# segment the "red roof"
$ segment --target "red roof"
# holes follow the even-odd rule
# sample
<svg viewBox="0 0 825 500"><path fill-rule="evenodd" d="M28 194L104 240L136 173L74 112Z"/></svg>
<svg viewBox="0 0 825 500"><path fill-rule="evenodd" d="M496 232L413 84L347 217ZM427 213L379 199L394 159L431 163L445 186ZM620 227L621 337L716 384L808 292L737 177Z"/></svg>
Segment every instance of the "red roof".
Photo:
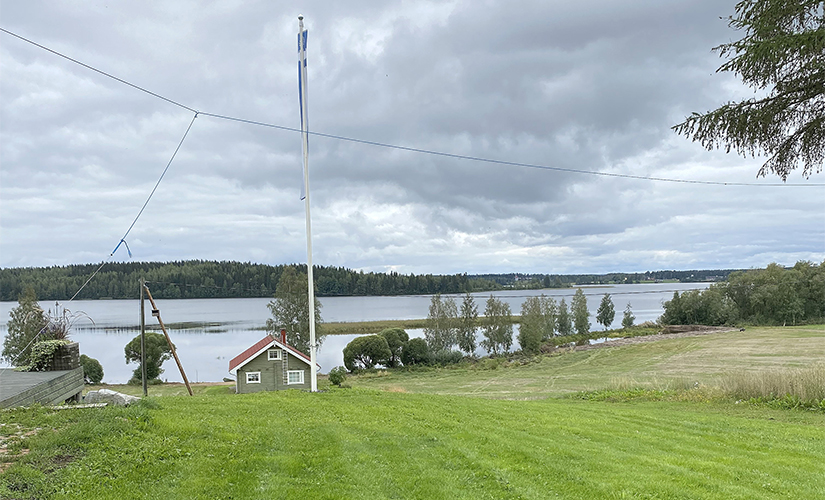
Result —
<svg viewBox="0 0 825 500"><path fill-rule="evenodd" d="M229 372L241 365L272 344L276 345L296 356L304 359L307 363L311 363L310 357L291 346L276 340L272 335L268 335L248 348L239 355L230 360L229 367Z"/></svg>

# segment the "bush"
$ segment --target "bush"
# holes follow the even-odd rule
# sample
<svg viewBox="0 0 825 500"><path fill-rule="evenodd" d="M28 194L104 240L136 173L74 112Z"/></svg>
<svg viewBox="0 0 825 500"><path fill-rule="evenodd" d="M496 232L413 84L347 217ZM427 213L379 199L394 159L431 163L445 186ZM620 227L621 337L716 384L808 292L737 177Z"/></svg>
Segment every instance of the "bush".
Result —
<svg viewBox="0 0 825 500"><path fill-rule="evenodd" d="M430 363L434 365L444 366L459 363L463 358L463 354L461 351L444 349L445 350L438 351L432 354L430 358Z"/></svg>
<svg viewBox="0 0 825 500"><path fill-rule="evenodd" d="M354 371L358 369L370 369L379 364L388 364L392 354L386 339L382 336L378 335L368 335L353 339L343 350L344 364L349 371Z"/></svg>
<svg viewBox="0 0 825 500"><path fill-rule="evenodd" d="M84 379L86 384L100 384L103 378L104 374L102 366L98 360L89 357L84 354L80 356L80 363L84 372Z"/></svg>
<svg viewBox="0 0 825 500"><path fill-rule="evenodd" d="M430 358L428 347L426 341L421 338L412 338L404 346L402 350L402 361L405 366L409 366L419 364L425 364L429 362Z"/></svg>
<svg viewBox="0 0 825 500"><path fill-rule="evenodd" d="M347 371L345 367L339 366L334 368L330 371L328 376L330 383L336 386L340 386L346 379L346 375Z"/></svg>
<svg viewBox="0 0 825 500"><path fill-rule="evenodd" d="M63 346L68 344L69 342L65 340L46 340L34 344L31 349L31 353L29 357L29 362L25 365L18 367L19 371L46 371L49 367L58 349Z"/></svg>
<svg viewBox="0 0 825 500"><path fill-rule="evenodd" d="M388 360L388 367L396 367L400 365L401 361L401 355L404 345L409 341L409 337L405 330L401 328L388 328L378 333L386 339L390 350L391 354Z"/></svg>

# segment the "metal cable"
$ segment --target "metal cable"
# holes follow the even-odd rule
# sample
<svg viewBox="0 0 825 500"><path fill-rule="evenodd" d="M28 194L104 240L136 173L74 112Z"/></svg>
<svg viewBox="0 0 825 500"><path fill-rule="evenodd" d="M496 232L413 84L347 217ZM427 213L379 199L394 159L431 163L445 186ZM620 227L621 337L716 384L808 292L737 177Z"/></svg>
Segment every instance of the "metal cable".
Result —
<svg viewBox="0 0 825 500"><path fill-rule="evenodd" d="M309 135L374 146L457 159L511 166L598 176L662 182L703 185L759 187L825 187L825 183L797 183L767 184L736 182L708 181L684 179L677 179L576 169L502 160L450 153L378 142L319 132L307 131ZM168 98L122 79L49 48L22 36L0 27L1 31L56 55L131 87L189 111L216 118L261 126L287 131L302 133L300 129L229 116L200 111Z"/></svg>
<svg viewBox="0 0 825 500"><path fill-rule="evenodd" d="M143 92L172 104L196 113L196 110L178 102L153 92L149 90L134 84L70 57L40 44L22 36L0 27L0 31L4 32L19 39L38 47L51 53L75 63L100 74Z"/></svg>

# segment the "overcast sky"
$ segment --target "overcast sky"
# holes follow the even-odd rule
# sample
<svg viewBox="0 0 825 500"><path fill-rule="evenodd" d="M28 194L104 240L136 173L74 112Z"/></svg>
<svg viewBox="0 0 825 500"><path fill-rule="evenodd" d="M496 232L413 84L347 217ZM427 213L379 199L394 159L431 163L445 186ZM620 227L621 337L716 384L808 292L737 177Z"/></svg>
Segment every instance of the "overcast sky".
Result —
<svg viewBox="0 0 825 500"><path fill-rule="evenodd" d="M722 61L710 48L739 37L721 18L732 13L735 0L520 1L318 1L128 2L123 1L0 2L0 26L193 109L290 127L299 127L296 40L298 14L303 14L308 31L309 128L318 132L441 152L588 171L707 181L750 182L772 187L711 186L629 179L501 165L408 152L320 137L309 140L314 263L404 273L567 273L751 267L825 259L825 187L778 187L780 179L755 177L763 159L707 151L669 129L687 115L753 94L733 76L714 72ZM194 114L103 76L0 32L0 267L98 263L107 258L140 210ZM231 260L276 264L306 261L304 206L301 200L301 141L298 133L199 116L156 193L126 240L136 261ZM787 183L825 183L825 173L804 179L797 170ZM129 260L123 246L112 260Z"/></svg>

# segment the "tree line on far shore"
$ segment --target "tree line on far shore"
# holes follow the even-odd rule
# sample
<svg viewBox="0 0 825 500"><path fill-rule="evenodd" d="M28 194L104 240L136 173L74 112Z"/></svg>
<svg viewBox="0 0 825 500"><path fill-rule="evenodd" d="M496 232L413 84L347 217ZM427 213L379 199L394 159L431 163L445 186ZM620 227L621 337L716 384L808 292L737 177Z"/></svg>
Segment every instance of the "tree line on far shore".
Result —
<svg viewBox="0 0 825 500"><path fill-rule="evenodd" d="M145 279L156 299L199 298L235 298L272 297L286 268L294 268L306 275L306 265L270 265L223 261L185 261L167 263L153 262L109 263L81 291L76 299L137 299L139 295L139 279ZM317 296L352 296L460 293L489 284L482 282L475 283L467 274L441 275L405 275L394 272L386 273L363 272L335 266L313 266ZM15 301L30 286L40 300L68 300L99 266L90 264L40 268L12 268L0 269L0 301ZM494 284L492 289L501 288Z"/></svg>
<svg viewBox="0 0 825 500"><path fill-rule="evenodd" d="M685 282L722 280L731 270L658 271L639 273L621 273L577 275L525 274L518 273L470 275L465 273L449 275L382 273L357 271L341 267L315 265L314 271L317 296L355 296L452 294L507 289L565 288L578 284L623 284L675 280ZM192 260L175 262L131 262L106 264L78 295L76 299L135 299L139 297L139 282L141 278L147 281L156 299L194 298L235 298L272 297L285 268L294 267L306 274L306 265L271 265L223 261ZM16 301L27 287L31 287L41 300L69 300L100 265L94 264L33 268L0 268L0 301Z"/></svg>

